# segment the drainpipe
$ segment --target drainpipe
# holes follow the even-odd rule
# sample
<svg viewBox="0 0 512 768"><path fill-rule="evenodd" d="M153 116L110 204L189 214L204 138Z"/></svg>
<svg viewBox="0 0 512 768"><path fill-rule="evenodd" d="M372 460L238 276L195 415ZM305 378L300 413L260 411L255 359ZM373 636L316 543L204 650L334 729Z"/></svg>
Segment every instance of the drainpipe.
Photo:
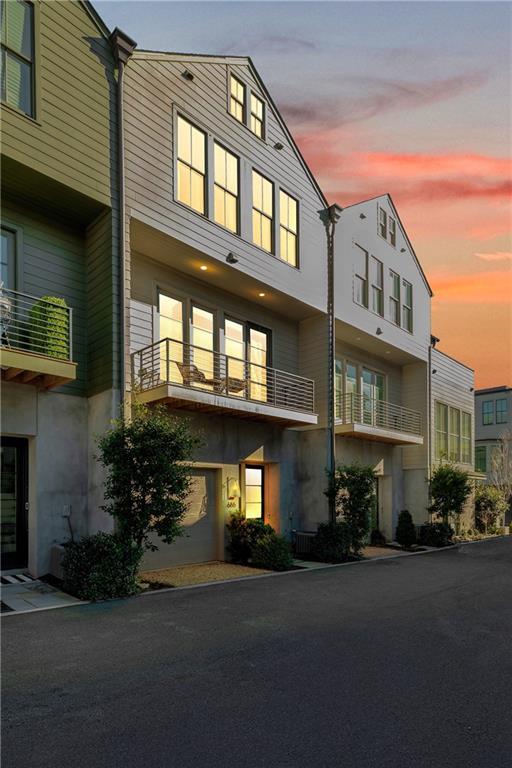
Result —
<svg viewBox="0 0 512 768"><path fill-rule="evenodd" d="M121 406L124 402L126 386L125 361L126 311L125 280L126 266L125 243L125 227L126 219L125 196L124 161L124 140L123 119L124 113L123 98L124 68L138 43L116 27L111 34L109 39L118 70L117 95L117 139L118 161L118 241L119 263L120 270L119 279L119 336L120 360L119 365Z"/></svg>
<svg viewBox="0 0 512 768"><path fill-rule="evenodd" d="M335 449L335 396L334 387L335 365L335 307L334 284L334 245L336 224L339 219L342 210L338 205L334 204L320 212L320 217L326 229L327 241L327 318L328 326L327 403L327 452L328 496L329 521L333 523L336 521L336 509L334 489L336 462Z"/></svg>

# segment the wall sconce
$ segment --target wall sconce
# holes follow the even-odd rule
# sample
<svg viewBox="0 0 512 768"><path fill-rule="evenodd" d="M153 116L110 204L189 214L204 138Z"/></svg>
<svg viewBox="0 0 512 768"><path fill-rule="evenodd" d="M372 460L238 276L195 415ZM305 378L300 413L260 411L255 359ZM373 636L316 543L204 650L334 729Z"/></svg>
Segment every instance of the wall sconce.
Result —
<svg viewBox="0 0 512 768"><path fill-rule="evenodd" d="M376 332L377 335L382 335L383 333L382 329L379 327L377 327Z"/></svg>
<svg viewBox="0 0 512 768"><path fill-rule="evenodd" d="M237 479L232 477L227 477L227 491L228 499L235 499L241 496L239 483Z"/></svg>
<svg viewBox="0 0 512 768"><path fill-rule="evenodd" d="M400 251L401 253L405 253L406 251L406 249L405 248L401 248Z"/></svg>
<svg viewBox="0 0 512 768"><path fill-rule="evenodd" d="M284 146L281 142L277 142L274 144L274 148L277 150L281 150L285 147Z"/></svg>
<svg viewBox="0 0 512 768"><path fill-rule="evenodd" d="M432 374L436 374L437 373L437 369L433 369L432 372Z"/></svg>
<svg viewBox="0 0 512 768"><path fill-rule="evenodd" d="M226 262L230 264L236 264L238 261L238 257L233 252L229 252L226 258Z"/></svg>
<svg viewBox="0 0 512 768"><path fill-rule="evenodd" d="M470 390L470 392L474 392L474 387L471 387Z"/></svg>
<svg viewBox="0 0 512 768"><path fill-rule="evenodd" d="M194 75L187 69L186 69L181 73L183 78L189 81L193 81L194 79Z"/></svg>
<svg viewBox="0 0 512 768"><path fill-rule="evenodd" d="M360 219L366 219L366 215L362 213L359 216Z"/></svg>

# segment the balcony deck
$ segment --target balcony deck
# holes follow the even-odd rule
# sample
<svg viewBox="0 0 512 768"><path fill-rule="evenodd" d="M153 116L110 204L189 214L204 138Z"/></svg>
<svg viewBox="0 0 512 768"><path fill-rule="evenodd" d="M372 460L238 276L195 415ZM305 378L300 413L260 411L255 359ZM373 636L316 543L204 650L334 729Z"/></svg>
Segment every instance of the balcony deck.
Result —
<svg viewBox="0 0 512 768"><path fill-rule="evenodd" d="M234 416L239 418L282 423L286 426L317 425L317 416L314 410L314 382L294 374L263 366L249 360L243 360L171 339L165 339L132 354L132 378L137 401L145 403L165 403L174 408Z"/></svg>
<svg viewBox="0 0 512 768"><path fill-rule="evenodd" d="M423 445L421 413L417 411L382 400L367 398L359 394L348 394L340 398L336 405L335 433L356 438L389 443L397 445Z"/></svg>
<svg viewBox="0 0 512 768"><path fill-rule="evenodd" d="M1 287L0 292L0 368L2 380L14 383L30 384L47 390L76 379L76 363L72 361L72 310L57 300L36 297Z"/></svg>

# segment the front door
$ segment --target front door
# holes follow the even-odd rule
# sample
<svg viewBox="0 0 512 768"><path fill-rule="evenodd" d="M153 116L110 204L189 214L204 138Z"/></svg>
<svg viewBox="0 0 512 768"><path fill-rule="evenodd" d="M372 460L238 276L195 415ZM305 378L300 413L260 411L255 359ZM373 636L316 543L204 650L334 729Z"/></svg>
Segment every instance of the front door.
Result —
<svg viewBox="0 0 512 768"><path fill-rule="evenodd" d="M0 482L1 506L1 529L0 533L1 553L1 568L5 570L16 568L23 568L27 567L28 543L28 441L22 438L1 437L1 478Z"/></svg>

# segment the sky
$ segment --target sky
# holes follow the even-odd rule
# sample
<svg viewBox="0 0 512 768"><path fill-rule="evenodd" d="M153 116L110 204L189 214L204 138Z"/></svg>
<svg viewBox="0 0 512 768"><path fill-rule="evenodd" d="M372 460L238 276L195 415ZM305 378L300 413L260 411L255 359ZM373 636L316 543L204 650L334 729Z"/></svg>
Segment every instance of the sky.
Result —
<svg viewBox="0 0 512 768"><path fill-rule="evenodd" d="M474 368L477 388L512 383L512 4L503 2L198 2L155 2L148 0L93 2L110 29L117 25L136 40L139 48L212 54L250 55L328 200L343 206L386 192L391 194L433 290L432 332L441 339L439 348Z"/></svg>

